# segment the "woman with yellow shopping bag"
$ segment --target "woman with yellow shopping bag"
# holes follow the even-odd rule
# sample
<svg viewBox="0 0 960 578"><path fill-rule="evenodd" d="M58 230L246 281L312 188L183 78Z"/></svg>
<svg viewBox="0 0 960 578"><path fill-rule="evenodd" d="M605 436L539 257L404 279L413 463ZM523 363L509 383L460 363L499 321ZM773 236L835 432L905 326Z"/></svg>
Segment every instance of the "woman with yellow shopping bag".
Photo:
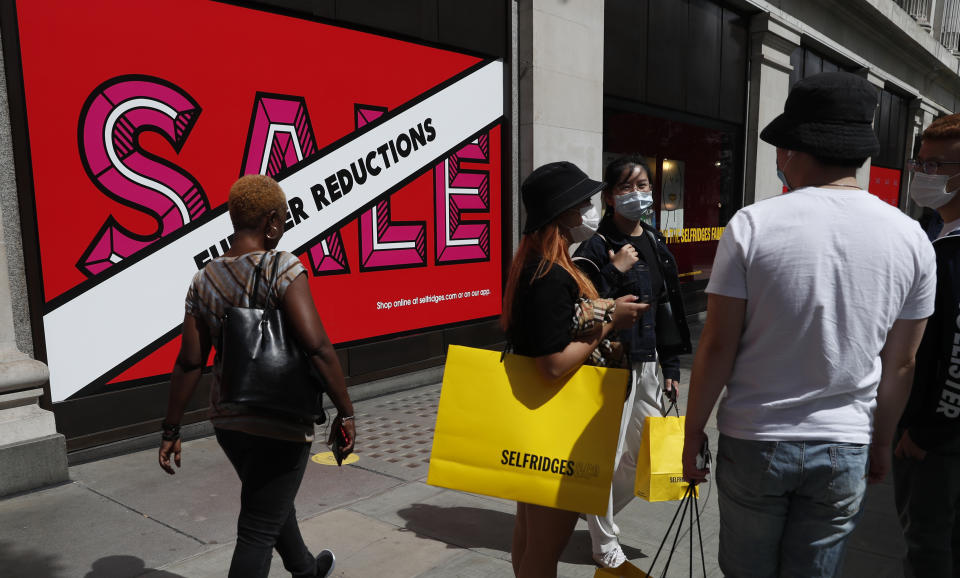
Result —
<svg viewBox="0 0 960 578"><path fill-rule="evenodd" d="M636 296L629 295L595 308L595 315L602 320L590 334L575 337L572 328L575 312L582 313L580 298L598 299L597 292L586 276L574 266L569 255L569 243L587 240L596 230L599 216L589 199L602 188L602 183L588 178L584 172L570 162L554 162L536 169L521 185L521 195L527 214L523 237L513 260L505 291L502 325L516 353L534 358L539 372L551 382L576 371L611 333L632 326L649 305L638 303ZM557 562L572 533L578 513L518 502L511 555L515 574L519 577L556 577Z"/></svg>

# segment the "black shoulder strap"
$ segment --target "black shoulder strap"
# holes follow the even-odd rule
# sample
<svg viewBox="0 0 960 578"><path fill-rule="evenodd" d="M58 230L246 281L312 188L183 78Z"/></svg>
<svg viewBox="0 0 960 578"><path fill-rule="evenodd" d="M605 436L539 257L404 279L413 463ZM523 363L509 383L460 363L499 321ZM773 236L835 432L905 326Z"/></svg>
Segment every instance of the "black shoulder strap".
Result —
<svg viewBox="0 0 960 578"><path fill-rule="evenodd" d="M649 237L653 243L655 250L658 244L658 240L655 233L653 231L649 230L645 230L645 231L649 236Z"/></svg>
<svg viewBox="0 0 960 578"><path fill-rule="evenodd" d="M660 271L663 282L663 288L669 295L669 288L667 284L666 274L664 268L660 263L659 250L659 239L653 231L647 230L648 238L650 240L656 265Z"/></svg>
<svg viewBox="0 0 960 578"><path fill-rule="evenodd" d="M574 256L571 260L577 263L588 262L600 273L600 266L589 258L581 256ZM600 238L603 242L606 249L610 249L610 245L609 241L605 236L600 233L594 233L595 236Z"/></svg>
<svg viewBox="0 0 960 578"><path fill-rule="evenodd" d="M248 306L253 309L257 309L257 301L259 284L265 258L267 254L265 251L254 270L254 281L251 294L248 302Z"/></svg>
<svg viewBox="0 0 960 578"><path fill-rule="evenodd" d="M279 305L280 296L277 285L280 260L280 254L277 252L273 252L273 268L267 298L267 303L265 303L265 309L269 304L269 292L273 291L277 298L277 304Z"/></svg>
<svg viewBox="0 0 960 578"><path fill-rule="evenodd" d="M590 259L586 257L576 256L571 259L575 264L584 263L588 263L599 273L601 272L600 268L595 262Z"/></svg>

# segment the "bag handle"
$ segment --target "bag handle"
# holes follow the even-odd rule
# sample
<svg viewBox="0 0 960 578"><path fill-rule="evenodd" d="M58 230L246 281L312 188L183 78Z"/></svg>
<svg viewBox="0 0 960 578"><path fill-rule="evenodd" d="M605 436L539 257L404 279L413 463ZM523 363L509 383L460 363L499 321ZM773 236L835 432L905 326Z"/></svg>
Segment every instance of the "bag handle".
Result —
<svg viewBox="0 0 960 578"><path fill-rule="evenodd" d="M575 256L570 259L575 263L588 263L595 269L598 274L602 273L601 269L595 262L590 259L586 257L579 256Z"/></svg>
<svg viewBox="0 0 960 578"><path fill-rule="evenodd" d="M680 417L679 410L677 403L677 398L668 396L669 401L670 399L670 404L667 408L664 416L668 416L672 410L676 411L675 412L677 417Z"/></svg>
<svg viewBox="0 0 960 578"><path fill-rule="evenodd" d="M656 254L659 246L659 240L653 231L647 231L653 243L654 247L655 257L658 261L657 266L661 272L661 276L663 279L663 292L667 297L669 303L669 287L667 283L667 278L664 273L664 269L659 262L659 258Z"/></svg>
<svg viewBox="0 0 960 578"><path fill-rule="evenodd" d="M265 309L269 308L269 297L270 291L274 291L277 297L277 301L279 304L279 294L277 288L278 273L280 260L279 253L274 253L272 270L270 282L266 297Z"/></svg>
<svg viewBox="0 0 960 578"><path fill-rule="evenodd" d="M509 353L513 353L513 345L511 341L507 341L504 346L500 358L500 363L503 363L507 354Z"/></svg>
<svg viewBox="0 0 960 578"><path fill-rule="evenodd" d="M693 525L696 524L703 576L706 577L705 559L703 549L702 533L700 523L700 513L697 498L697 484L690 483L687 487L683 498L673 517L653 559L646 575L652 577L654 567L679 516L679 520L670 550L667 557L661 576L665 578L677 546L684 518L688 516L690 526L687 531L689 535L689 576L693 578L694 566L694 552Z"/></svg>
<svg viewBox="0 0 960 578"><path fill-rule="evenodd" d="M260 279L264 261L266 258L267 252L265 252L257 264L254 271L254 281L251 294L248 300L249 307L253 309L257 309L257 299Z"/></svg>
<svg viewBox="0 0 960 578"><path fill-rule="evenodd" d="M261 308L257 304L259 284L264 264L271 252L266 250L255 268L254 275L254 281L249 301L250 308L255 309ZM269 309L269 298L271 290L275 291L278 277L279 263L279 254L273 253L274 255L272 266L272 270L265 298L263 309Z"/></svg>
<svg viewBox="0 0 960 578"><path fill-rule="evenodd" d="M571 258L575 262L587 262L591 264L598 272L601 272L600 266L592 260L586 257L576 256ZM598 232L593 235L600 238L603 241L605 249L610 250L611 246L610 241L601 233Z"/></svg>

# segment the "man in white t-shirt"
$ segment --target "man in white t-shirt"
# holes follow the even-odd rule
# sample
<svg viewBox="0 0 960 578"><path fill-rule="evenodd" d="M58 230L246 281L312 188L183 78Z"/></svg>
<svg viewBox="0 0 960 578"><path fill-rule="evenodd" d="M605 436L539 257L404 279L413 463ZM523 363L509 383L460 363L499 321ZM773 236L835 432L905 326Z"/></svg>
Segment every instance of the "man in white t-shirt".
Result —
<svg viewBox="0 0 960 578"><path fill-rule="evenodd" d="M890 467L894 430L910 391L915 355L927 318L934 311L935 261L931 245L917 223L856 185L856 169L880 147L872 127L878 92L865 80L849 73L824 73L799 81L788 96L784 112L764 129L759 138L777 147L777 171L790 193L743 208L729 222L719 244L708 287L707 317L696 354L690 384L683 457L685 478L698 483L709 472L696 466L696 456L706 440L704 428L724 385L727 389L716 416L720 432L716 479L721 517L719 563L726 576L835 576L841 566L845 543L858 518L867 481L881 481Z"/></svg>

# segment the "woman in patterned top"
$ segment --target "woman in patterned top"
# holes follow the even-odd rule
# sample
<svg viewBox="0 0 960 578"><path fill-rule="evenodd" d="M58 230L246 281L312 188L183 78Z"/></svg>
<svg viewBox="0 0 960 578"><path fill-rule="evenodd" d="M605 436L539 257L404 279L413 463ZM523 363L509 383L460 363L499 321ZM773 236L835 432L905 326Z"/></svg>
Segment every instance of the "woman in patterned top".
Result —
<svg viewBox="0 0 960 578"><path fill-rule="evenodd" d="M331 428L331 437L342 425L349 439L344 454L351 452L355 438L353 411L338 358L320 320L310 292L305 269L294 254L274 251L284 230L287 197L271 177L250 174L237 180L229 191L228 208L235 231L229 252L209 263L195 275L187 293L181 347L171 378L171 389L159 456L160 467L174 475L171 459L180 467L181 444L179 426L184 410L197 385L212 345L218 341L223 314L228 307L249 307L257 264L264 260L256 303L272 303L282 309L299 343L326 384L326 390L338 412ZM210 396L210 418L215 428L217 440L239 475L242 485L237 541L228 577L267 577L274 547L279 552L285 568L296 577L328 576L334 566L334 555L327 549L315 558L305 546L297 524L294 501L305 470L314 433L313 424L293 421L257 412L254 408L220 402L220 357L216 358ZM275 262L279 265L277 285L271 288L268 277Z"/></svg>
<svg viewBox="0 0 960 578"><path fill-rule="evenodd" d="M501 324L516 353L534 358L538 370L546 381L555 382L583 365L613 332L631 327L648 305L637 303L634 295L623 296L615 301L598 300L598 293L584 273L579 271L568 254L570 243L585 240L593 234L597 225L589 226L593 216L600 217L590 203L590 197L601 190L602 183L589 179L585 173L570 162L555 162L538 168L526 178L521 186L522 199L527 212L524 234L512 263L505 291ZM518 502L511 553L514 572L519 577L547 578L556 576L558 560L572 533L578 517L576 512Z"/></svg>

